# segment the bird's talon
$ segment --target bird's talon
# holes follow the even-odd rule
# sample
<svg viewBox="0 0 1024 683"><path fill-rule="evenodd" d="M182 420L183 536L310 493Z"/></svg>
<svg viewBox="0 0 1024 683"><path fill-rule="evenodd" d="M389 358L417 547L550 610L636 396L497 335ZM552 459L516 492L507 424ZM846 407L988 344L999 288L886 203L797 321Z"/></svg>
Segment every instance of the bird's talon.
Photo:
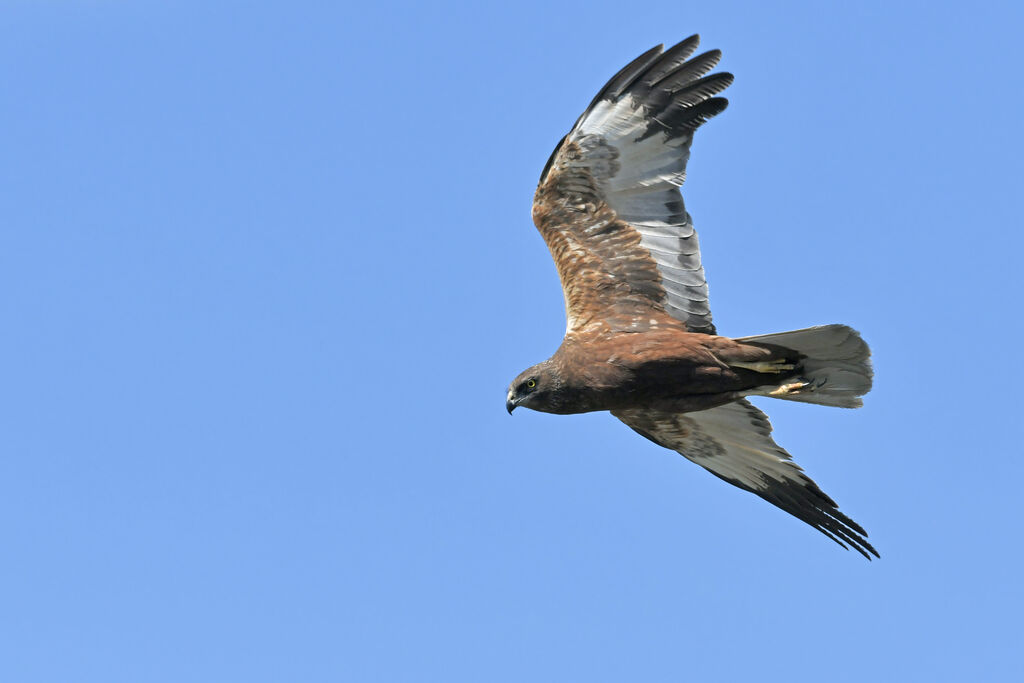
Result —
<svg viewBox="0 0 1024 683"><path fill-rule="evenodd" d="M793 383L788 383L780 386L769 393L770 396L777 397L783 397L802 390L808 387L810 383L804 382L795 382Z"/></svg>

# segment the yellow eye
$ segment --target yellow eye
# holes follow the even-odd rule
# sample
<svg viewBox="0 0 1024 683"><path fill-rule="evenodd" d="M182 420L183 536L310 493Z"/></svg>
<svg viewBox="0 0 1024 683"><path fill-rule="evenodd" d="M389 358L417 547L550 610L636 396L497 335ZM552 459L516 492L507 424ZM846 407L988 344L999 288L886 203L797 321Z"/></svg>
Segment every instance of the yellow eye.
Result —
<svg viewBox="0 0 1024 683"><path fill-rule="evenodd" d="M527 381L526 385L530 388L534 388L536 385L536 381L532 379L531 379Z"/></svg>

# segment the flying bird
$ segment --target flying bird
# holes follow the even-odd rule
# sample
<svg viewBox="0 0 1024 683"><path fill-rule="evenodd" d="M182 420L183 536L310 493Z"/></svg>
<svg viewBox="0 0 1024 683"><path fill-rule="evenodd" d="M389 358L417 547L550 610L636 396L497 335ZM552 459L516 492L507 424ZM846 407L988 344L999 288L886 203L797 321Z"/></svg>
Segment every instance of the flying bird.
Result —
<svg viewBox="0 0 1024 683"><path fill-rule="evenodd" d="M844 325L828 325L752 337L730 338L717 335L708 304L708 291L696 233L680 192L695 130L725 109L728 101L718 95L734 81L731 73L710 73L722 57L717 49L693 57L700 40L695 34L666 51L658 45L629 63L603 87L553 152L541 174L532 209L533 220L554 258L564 295L567 324L565 337L554 355L518 375L508 389L506 405L509 414L518 406L559 415L606 410L644 437L691 460L727 482L759 496L868 558L879 557L862 528L845 514L772 438L770 420L746 398L760 396L855 409L873 385L869 349L856 330Z"/></svg>

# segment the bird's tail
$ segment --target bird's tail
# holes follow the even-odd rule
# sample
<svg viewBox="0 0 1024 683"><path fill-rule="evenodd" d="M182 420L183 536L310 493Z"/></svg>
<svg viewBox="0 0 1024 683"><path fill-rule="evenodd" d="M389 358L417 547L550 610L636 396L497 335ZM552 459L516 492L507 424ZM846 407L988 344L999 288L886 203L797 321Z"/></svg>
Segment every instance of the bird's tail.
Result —
<svg viewBox="0 0 1024 683"><path fill-rule="evenodd" d="M763 387L753 390L751 394L837 407L856 408L862 405L860 397L871 390L873 373L870 358L870 350L857 331L845 325L834 324L785 332L741 338L736 340L744 343L765 344L782 347L797 352L801 357L799 375L790 377L778 385Z"/></svg>

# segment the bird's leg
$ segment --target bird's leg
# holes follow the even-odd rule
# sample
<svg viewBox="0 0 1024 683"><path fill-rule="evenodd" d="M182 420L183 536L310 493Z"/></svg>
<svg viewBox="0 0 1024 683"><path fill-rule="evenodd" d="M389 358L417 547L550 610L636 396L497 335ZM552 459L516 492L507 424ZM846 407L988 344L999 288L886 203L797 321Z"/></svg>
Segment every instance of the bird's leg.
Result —
<svg viewBox="0 0 1024 683"><path fill-rule="evenodd" d="M764 374L777 374L795 369L795 365L787 362L782 358L777 360L758 362L732 362L728 364L732 367L749 370Z"/></svg>

